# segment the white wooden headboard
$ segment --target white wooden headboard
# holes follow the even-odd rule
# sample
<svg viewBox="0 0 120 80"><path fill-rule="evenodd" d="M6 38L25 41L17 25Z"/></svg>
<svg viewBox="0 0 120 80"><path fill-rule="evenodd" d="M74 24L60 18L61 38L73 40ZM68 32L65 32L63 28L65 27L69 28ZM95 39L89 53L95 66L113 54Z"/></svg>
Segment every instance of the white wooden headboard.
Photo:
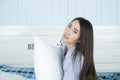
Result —
<svg viewBox="0 0 120 80"><path fill-rule="evenodd" d="M55 45L60 42L59 41L63 32L65 27L57 26L59 27L45 27L47 26L40 27L36 26L34 27L28 26L1 26L0 29L0 64L6 64L25 65L29 65L27 64L33 65L33 50L27 48L32 48L33 40L33 36L38 36L54 45ZM108 72L115 71L120 71L120 27L118 26L95 26L94 29L94 56L95 64L97 71L101 72L106 71L110 71Z"/></svg>
<svg viewBox="0 0 120 80"><path fill-rule="evenodd" d="M38 36L42 39L47 41L52 44L55 45L59 42L61 34L62 33L64 29L62 31L61 29L63 28L50 27L51 26L47 27L43 26L42 28L37 26L38 27L31 26L33 27L29 26L1 26L0 29L0 64L21 65L33 65L33 50L34 46L33 39L34 36Z"/></svg>

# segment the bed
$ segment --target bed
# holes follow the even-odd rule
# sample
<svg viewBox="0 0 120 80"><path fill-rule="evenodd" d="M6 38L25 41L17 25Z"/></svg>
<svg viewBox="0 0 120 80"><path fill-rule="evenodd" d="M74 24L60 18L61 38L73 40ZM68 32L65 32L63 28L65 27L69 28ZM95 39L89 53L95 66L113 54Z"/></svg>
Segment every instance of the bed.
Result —
<svg viewBox="0 0 120 80"><path fill-rule="evenodd" d="M0 29L0 80L35 80L35 78L34 67L27 66L27 67L22 66L22 67L15 66L15 65L20 64L33 64L33 49L34 51L33 44L33 36L37 36L36 35L48 41L54 45L59 42L61 36L64 30L64 26L52 27L41 27L15 26L1 26ZM95 48L94 55L95 65L97 72L97 73L99 80L120 80L120 45L120 27L118 26L95 26L94 28ZM11 65L12 64L14 65Z"/></svg>
<svg viewBox="0 0 120 80"><path fill-rule="evenodd" d="M0 65L0 80L14 80L12 79L17 80L36 80L35 77L34 68L32 67L33 68L16 67L3 64L4 65ZM98 75L99 80L120 80L120 72L97 72L97 77Z"/></svg>

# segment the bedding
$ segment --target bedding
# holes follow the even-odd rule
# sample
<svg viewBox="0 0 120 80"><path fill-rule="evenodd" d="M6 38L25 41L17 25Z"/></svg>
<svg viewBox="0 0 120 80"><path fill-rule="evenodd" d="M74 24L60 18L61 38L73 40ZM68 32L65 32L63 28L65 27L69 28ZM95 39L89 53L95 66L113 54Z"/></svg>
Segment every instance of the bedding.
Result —
<svg viewBox="0 0 120 80"><path fill-rule="evenodd" d="M28 68L24 67L26 68L21 68L7 65L0 65L0 80L2 80L3 76L2 78L3 75L10 77L13 77L13 75L8 75L7 73L18 75L18 76L14 77L19 79L17 79L16 80L20 80L20 79L23 80L36 80L35 77L34 68ZM97 80L120 80L120 72L97 72L97 74L99 79ZM19 77L21 76L25 78L23 78ZM10 80L15 80L15 79L12 79ZM4 75L3 73L4 71ZM1 74L2 72L2 76ZM4 78L3 80L5 80ZM7 79L9 80L11 79L9 79Z"/></svg>
<svg viewBox="0 0 120 80"><path fill-rule="evenodd" d="M98 77L99 79L97 80L120 80L120 72L97 72Z"/></svg>
<svg viewBox="0 0 120 80"><path fill-rule="evenodd" d="M62 80L63 76L62 63L62 58L61 49L59 47L53 46L53 45L46 42L42 40L38 37L36 37L38 36L34 37L34 66L36 75L36 79L39 80Z"/></svg>
<svg viewBox="0 0 120 80"><path fill-rule="evenodd" d="M24 67L26 68L20 67L16 67L3 64L4 65L0 65L0 71L12 74L17 75L19 75L27 79L30 79L35 80L35 78L34 69L32 68L28 68ZM0 73L0 75L1 75L1 74ZM1 80L1 79L0 78L0 80Z"/></svg>
<svg viewBox="0 0 120 80"><path fill-rule="evenodd" d="M19 75L16 75L8 73L1 71L0 72L0 80L30 80L32 79L28 79L23 77Z"/></svg>

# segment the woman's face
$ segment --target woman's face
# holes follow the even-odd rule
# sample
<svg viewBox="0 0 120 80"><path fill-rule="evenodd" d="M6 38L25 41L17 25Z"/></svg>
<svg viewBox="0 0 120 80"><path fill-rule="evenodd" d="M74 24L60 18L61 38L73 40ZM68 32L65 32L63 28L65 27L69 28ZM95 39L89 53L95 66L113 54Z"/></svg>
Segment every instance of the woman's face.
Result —
<svg viewBox="0 0 120 80"><path fill-rule="evenodd" d="M80 27L79 22L80 21L76 20L72 22L66 27L64 32L62 36L62 40L67 44L71 44L74 45L78 42L80 35Z"/></svg>

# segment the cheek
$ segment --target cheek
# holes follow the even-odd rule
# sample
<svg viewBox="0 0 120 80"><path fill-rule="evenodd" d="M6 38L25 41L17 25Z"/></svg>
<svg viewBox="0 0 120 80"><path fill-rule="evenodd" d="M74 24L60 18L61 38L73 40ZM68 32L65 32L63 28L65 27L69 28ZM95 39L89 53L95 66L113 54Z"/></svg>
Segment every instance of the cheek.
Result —
<svg viewBox="0 0 120 80"><path fill-rule="evenodd" d="M74 42L78 42L80 36L72 36L72 39L70 39Z"/></svg>
<svg viewBox="0 0 120 80"><path fill-rule="evenodd" d="M65 40L64 36L64 32L61 37L61 40L64 41Z"/></svg>
<svg viewBox="0 0 120 80"><path fill-rule="evenodd" d="M62 35L62 38L64 36L65 32L65 30Z"/></svg>
<svg viewBox="0 0 120 80"><path fill-rule="evenodd" d="M64 33L61 38L63 41L64 36L63 38Z"/></svg>

